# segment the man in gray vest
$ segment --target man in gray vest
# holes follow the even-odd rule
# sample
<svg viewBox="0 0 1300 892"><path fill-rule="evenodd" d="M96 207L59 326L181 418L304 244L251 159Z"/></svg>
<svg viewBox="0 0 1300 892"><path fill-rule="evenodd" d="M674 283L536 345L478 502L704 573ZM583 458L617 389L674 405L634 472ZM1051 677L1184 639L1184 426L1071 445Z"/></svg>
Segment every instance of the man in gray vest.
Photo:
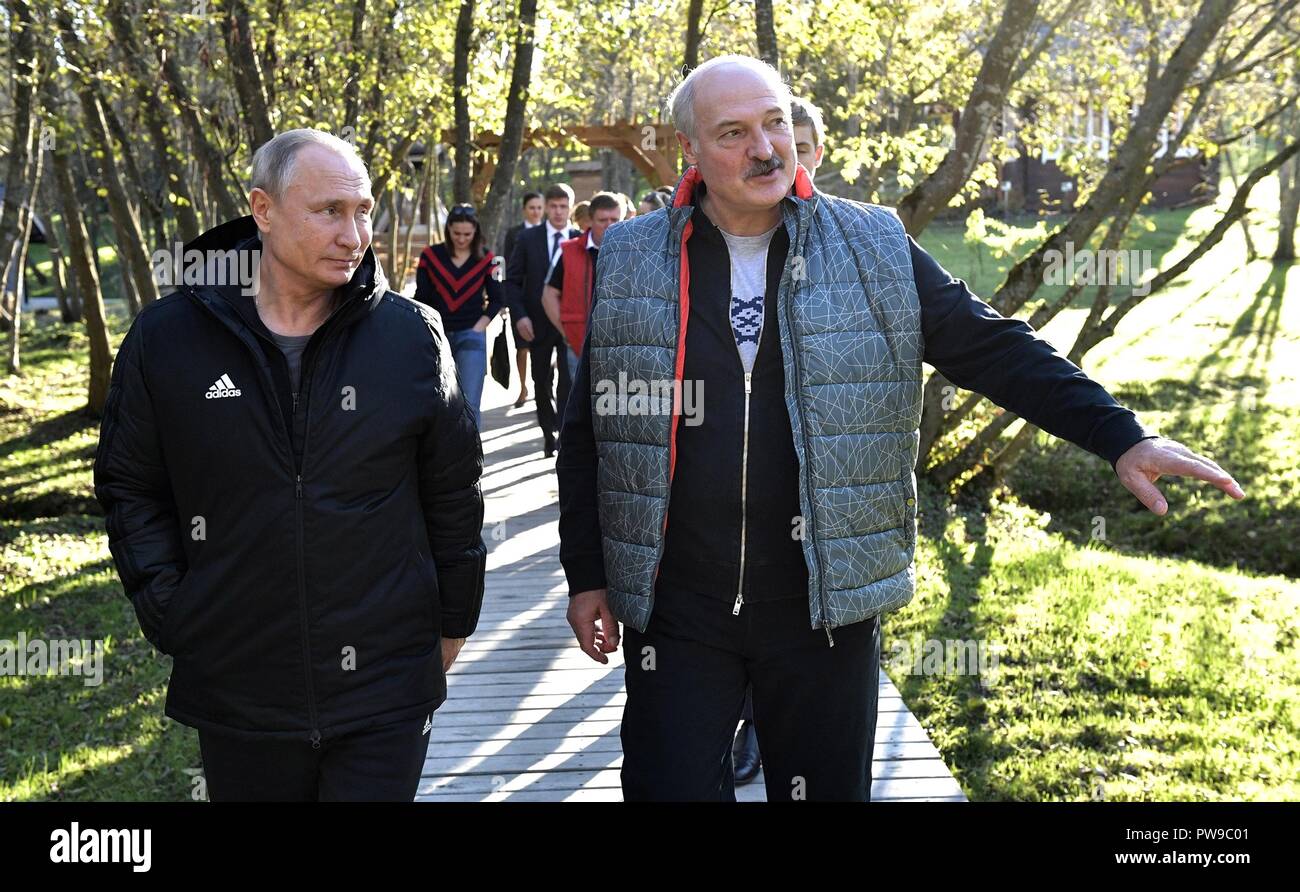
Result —
<svg viewBox="0 0 1300 892"><path fill-rule="evenodd" d="M588 333L562 429L559 464L561 558L572 594L568 617L582 650L601 663L618 647L623 622L627 695L621 731L625 799L734 799L730 742L750 683L769 799L869 800L882 616L912 599L922 361L1046 430L1110 461L1122 482L1154 513L1168 510L1153 481L1163 474L1206 479L1237 499L1245 494L1216 464L1154 434L1022 322L1001 317L915 245L891 211L818 193L795 157L789 92L774 69L752 58L727 55L695 68L669 99L687 168L670 207L612 226L602 244Z"/></svg>

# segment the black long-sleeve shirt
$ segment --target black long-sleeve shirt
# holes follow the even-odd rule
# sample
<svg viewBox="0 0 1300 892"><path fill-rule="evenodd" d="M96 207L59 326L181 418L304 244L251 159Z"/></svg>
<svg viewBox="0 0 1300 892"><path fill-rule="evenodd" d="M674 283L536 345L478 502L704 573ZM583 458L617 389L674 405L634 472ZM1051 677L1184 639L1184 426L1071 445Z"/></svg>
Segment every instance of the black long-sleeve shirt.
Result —
<svg viewBox="0 0 1300 892"><path fill-rule="evenodd" d="M1114 463L1136 442L1154 436L1102 387L1035 333L1027 323L1002 316L972 293L963 281L955 278L909 237L911 259L920 307L925 360L961 388L980 393L1046 431ZM591 417L589 347L584 344L561 430L557 469L560 493L560 556L572 594L606 587L597 502L597 458Z"/></svg>

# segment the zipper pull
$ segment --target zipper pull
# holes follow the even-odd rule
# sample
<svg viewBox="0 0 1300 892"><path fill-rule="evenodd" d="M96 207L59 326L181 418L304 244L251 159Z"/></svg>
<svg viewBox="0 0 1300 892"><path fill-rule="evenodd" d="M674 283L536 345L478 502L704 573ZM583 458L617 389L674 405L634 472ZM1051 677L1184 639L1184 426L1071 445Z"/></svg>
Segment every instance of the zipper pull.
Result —
<svg viewBox="0 0 1300 892"><path fill-rule="evenodd" d="M310 740L312 744L312 749L320 749L321 745L321 736L319 730L313 729Z"/></svg>
<svg viewBox="0 0 1300 892"><path fill-rule="evenodd" d="M733 616L738 615L741 609L743 601L743 592L738 592L733 608Z"/></svg>
<svg viewBox="0 0 1300 892"><path fill-rule="evenodd" d="M746 394L751 394L751 378L752 372L747 371L745 374L745 390Z"/></svg>
<svg viewBox="0 0 1300 892"><path fill-rule="evenodd" d="M302 497L302 489L301 476L299 473L296 477L296 482L295 486L296 498L301 499Z"/></svg>
<svg viewBox="0 0 1300 892"><path fill-rule="evenodd" d="M829 624L824 623L823 627L826 633L827 639L828 637L829 647L833 647L834 643Z"/></svg>
<svg viewBox="0 0 1300 892"><path fill-rule="evenodd" d="M296 392L292 394L292 410L296 415L296 411L299 399L299 393Z"/></svg>

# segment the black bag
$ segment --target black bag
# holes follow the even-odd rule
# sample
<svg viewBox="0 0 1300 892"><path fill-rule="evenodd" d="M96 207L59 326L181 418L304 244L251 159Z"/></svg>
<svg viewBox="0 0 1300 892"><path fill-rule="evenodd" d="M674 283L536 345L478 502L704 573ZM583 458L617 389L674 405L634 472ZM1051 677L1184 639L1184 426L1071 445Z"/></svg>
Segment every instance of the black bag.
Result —
<svg viewBox="0 0 1300 892"><path fill-rule="evenodd" d="M492 376L504 389L510 389L510 382L511 350L508 341L504 324L494 342L490 362Z"/></svg>

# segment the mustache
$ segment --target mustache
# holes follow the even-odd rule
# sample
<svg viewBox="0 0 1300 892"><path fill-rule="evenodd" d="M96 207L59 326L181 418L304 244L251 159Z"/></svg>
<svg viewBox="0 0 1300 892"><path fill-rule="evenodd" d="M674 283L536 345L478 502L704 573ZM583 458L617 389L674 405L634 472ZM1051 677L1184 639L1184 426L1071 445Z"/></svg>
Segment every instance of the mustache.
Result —
<svg viewBox="0 0 1300 892"><path fill-rule="evenodd" d="M745 179L764 175L774 170L784 169L785 163L781 157L774 152L770 158L756 161L745 174Z"/></svg>

